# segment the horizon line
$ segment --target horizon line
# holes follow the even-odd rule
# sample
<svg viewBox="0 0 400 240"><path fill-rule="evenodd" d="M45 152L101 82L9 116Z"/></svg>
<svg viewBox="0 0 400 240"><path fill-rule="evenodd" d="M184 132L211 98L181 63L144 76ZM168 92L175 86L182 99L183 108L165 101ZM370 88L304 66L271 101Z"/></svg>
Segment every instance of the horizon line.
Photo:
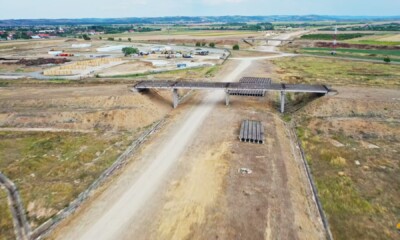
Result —
<svg viewBox="0 0 400 240"><path fill-rule="evenodd" d="M193 15L192 16L188 15L172 15L168 16L168 15L163 16L141 17L128 16L122 17L85 17L67 18L69 17L61 18L6 18L4 19L0 18L0 21L11 20L63 20L86 19L127 19L131 18L136 19L146 19L158 18L181 17L193 17L191 18L200 17L268 17L281 16L279 17L289 16L291 17L296 16L303 17L308 16L331 17L345 17L358 18L356 17L363 18L399 18L400 21L400 15L331 15L309 14L288 14L266 15L239 15Z"/></svg>

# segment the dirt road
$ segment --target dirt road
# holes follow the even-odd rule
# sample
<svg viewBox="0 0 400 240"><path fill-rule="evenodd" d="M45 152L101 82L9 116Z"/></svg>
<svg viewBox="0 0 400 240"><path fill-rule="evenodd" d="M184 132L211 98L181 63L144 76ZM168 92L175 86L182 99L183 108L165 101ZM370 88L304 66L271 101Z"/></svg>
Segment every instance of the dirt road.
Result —
<svg viewBox="0 0 400 240"><path fill-rule="evenodd" d="M183 119L177 123L177 127L172 128L175 133L173 137L159 147L155 155L145 156L143 160L146 162L151 163L146 169L142 169L139 175L119 197L117 201L109 201L99 215L94 213L94 217L86 222L80 222L76 228L72 227L68 234L60 235L60 239L118 239L118 235L124 231L124 226L137 214L140 209L144 208L146 204L151 198L154 193L165 180L165 177L168 172L176 163L184 149L187 147L187 143L193 138L196 131L203 121L213 108L216 103L222 101L225 92L221 91L219 92L211 92L207 94L202 103L197 106ZM242 60L234 70L222 80L226 82L236 80L240 74L251 64L251 60ZM103 194L107 195L107 191ZM99 210L96 206L95 209Z"/></svg>
<svg viewBox="0 0 400 240"><path fill-rule="evenodd" d="M258 46L254 49L257 51L266 52L276 52L276 47L280 45L281 43L282 42L278 40L276 41L270 40L267 45L262 46ZM287 40L298 36L307 33L307 31L294 31L296 32L292 32L281 34L277 36L273 37L273 39L280 39Z"/></svg>

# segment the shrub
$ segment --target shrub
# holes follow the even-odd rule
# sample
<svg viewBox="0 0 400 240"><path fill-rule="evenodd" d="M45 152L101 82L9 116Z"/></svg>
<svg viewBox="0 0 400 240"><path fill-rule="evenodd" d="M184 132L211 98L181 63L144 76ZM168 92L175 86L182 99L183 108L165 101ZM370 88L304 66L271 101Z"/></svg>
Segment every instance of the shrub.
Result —
<svg viewBox="0 0 400 240"><path fill-rule="evenodd" d="M383 60L385 63L390 63L391 61L391 60L389 56L385 56Z"/></svg>
<svg viewBox="0 0 400 240"><path fill-rule="evenodd" d="M235 50L239 50L240 48L238 44L235 44L232 49Z"/></svg>
<svg viewBox="0 0 400 240"><path fill-rule="evenodd" d="M196 42L195 46L198 47L202 46L201 45L201 43L200 42Z"/></svg>
<svg viewBox="0 0 400 240"><path fill-rule="evenodd" d="M209 42L209 47L214 48L215 48L215 44L216 43L212 42L210 44Z"/></svg>
<svg viewBox="0 0 400 240"><path fill-rule="evenodd" d="M109 37L108 40L110 41L114 41L114 38L113 37Z"/></svg>

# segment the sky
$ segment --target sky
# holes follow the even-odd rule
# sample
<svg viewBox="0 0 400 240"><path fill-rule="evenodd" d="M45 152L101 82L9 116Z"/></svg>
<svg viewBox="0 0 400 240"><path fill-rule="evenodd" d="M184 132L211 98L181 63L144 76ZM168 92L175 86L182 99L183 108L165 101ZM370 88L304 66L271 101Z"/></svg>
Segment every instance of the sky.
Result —
<svg viewBox="0 0 400 240"><path fill-rule="evenodd" d="M400 14L400 0L291 0L0 0L0 19L57 18L108 18L141 17L184 16L211 16L234 15L306 15L310 14L327 15L370 16L394 16Z"/></svg>

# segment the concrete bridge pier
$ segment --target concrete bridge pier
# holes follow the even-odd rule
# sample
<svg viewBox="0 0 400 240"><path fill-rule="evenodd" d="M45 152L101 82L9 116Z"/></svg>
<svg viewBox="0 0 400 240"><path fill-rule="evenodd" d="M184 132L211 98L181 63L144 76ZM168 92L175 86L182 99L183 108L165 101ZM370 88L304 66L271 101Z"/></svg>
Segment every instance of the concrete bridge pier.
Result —
<svg viewBox="0 0 400 240"><path fill-rule="evenodd" d="M225 98L226 102L226 106L230 105L229 104L229 100L230 102L229 96L230 96L228 91L227 90L225 91L226 95Z"/></svg>
<svg viewBox="0 0 400 240"><path fill-rule="evenodd" d="M173 94L173 108L177 108L177 107L179 103L179 98L178 89L174 88L172 92Z"/></svg>
<svg viewBox="0 0 400 240"><path fill-rule="evenodd" d="M285 97L286 93L285 91L281 91L280 94L280 112L283 113L284 113L285 103Z"/></svg>

